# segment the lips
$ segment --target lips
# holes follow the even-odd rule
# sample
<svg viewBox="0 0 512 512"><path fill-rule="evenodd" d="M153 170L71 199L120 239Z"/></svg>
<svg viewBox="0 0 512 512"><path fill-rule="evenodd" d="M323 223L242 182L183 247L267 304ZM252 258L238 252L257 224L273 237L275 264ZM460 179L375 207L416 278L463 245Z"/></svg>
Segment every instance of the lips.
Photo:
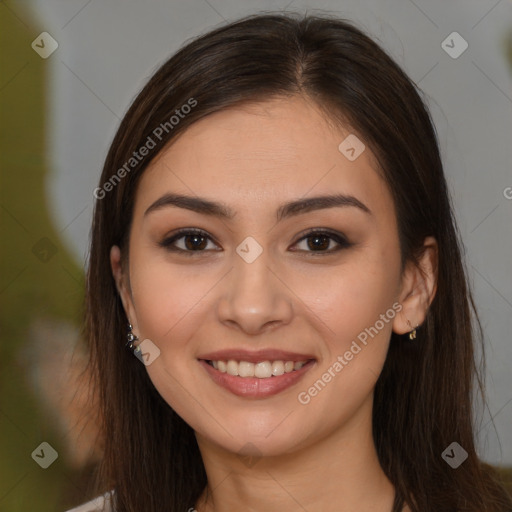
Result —
<svg viewBox="0 0 512 512"><path fill-rule="evenodd" d="M296 384L314 365L316 360L311 354L299 353L270 349L256 351L236 350L222 350L201 355L198 360L209 376L216 384L238 396L246 398L257 398L261 399L275 395ZM294 362L294 370L286 373L277 372L268 377L231 375L227 372L222 372L211 363L215 361L243 362L255 365L271 361L283 361Z"/></svg>
<svg viewBox="0 0 512 512"><path fill-rule="evenodd" d="M250 351L239 349L233 350L222 350L208 353L199 356L198 359L208 361L216 361L220 360L227 361L229 360L242 361L257 363L269 360L270 361L280 360L297 362L310 360L315 358L312 354L298 353L273 349L264 349L256 351Z"/></svg>

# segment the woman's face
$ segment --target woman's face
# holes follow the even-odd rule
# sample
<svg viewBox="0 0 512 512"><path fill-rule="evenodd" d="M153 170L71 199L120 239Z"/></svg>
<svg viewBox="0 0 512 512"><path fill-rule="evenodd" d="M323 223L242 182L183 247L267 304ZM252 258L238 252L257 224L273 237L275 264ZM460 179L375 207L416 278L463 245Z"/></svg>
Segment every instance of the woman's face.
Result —
<svg viewBox="0 0 512 512"><path fill-rule="evenodd" d="M201 440L233 452L275 455L298 450L329 436L344 436L352 427L369 426L374 386L384 363L393 326L399 321L403 290L397 225L392 198L382 178L376 172L373 154L365 147L347 131L332 128L314 105L296 97L225 110L198 121L154 160L142 177L137 191L129 248L129 293L122 292L126 311L140 340L148 340L143 351L152 354L146 367L153 384L169 405L194 429ZM170 200L175 193L189 198L189 208L179 207ZM183 234L173 237L178 230L200 230L200 234ZM116 247L112 253L113 269L117 268L119 254ZM198 208L201 199L218 205ZM335 200L311 200L336 195Z"/></svg>

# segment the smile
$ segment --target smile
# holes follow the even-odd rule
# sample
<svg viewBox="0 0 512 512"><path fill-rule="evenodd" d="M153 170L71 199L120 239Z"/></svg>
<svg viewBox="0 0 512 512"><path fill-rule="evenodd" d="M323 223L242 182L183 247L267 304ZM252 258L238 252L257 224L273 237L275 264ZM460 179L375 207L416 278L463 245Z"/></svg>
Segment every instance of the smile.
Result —
<svg viewBox="0 0 512 512"><path fill-rule="evenodd" d="M216 369L222 373L227 373L233 376L239 376L243 378L251 377L262 378L268 378L278 376L301 369L308 361L287 361L277 360L272 362L268 360L256 363L245 361L228 360L228 361L219 360L217 361L206 361Z"/></svg>
<svg viewBox="0 0 512 512"><path fill-rule="evenodd" d="M208 360L200 359L199 361L210 377L216 384L236 395L247 398L265 398L275 395L296 384L315 364L315 359L310 359L298 361L282 360L267 360L254 363L242 360Z"/></svg>

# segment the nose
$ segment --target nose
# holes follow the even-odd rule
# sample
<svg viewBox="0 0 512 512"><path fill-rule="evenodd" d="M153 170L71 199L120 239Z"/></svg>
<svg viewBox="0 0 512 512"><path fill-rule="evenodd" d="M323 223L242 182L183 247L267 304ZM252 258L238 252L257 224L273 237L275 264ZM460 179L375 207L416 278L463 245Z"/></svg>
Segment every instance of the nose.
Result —
<svg viewBox="0 0 512 512"><path fill-rule="evenodd" d="M286 285L280 277L278 272L270 267L265 251L251 264L237 256L234 260L234 266L227 276L222 285L222 294L218 302L217 313L220 321L232 328L236 328L250 335L256 335L289 323L293 316L293 293Z"/></svg>

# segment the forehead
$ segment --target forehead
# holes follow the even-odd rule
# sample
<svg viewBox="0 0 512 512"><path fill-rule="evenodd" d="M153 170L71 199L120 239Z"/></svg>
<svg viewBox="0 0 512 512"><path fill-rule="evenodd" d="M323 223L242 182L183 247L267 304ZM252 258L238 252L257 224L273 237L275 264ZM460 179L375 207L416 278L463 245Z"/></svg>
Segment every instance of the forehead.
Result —
<svg viewBox="0 0 512 512"><path fill-rule="evenodd" d="M222 110L195 122L153 160L144 173L139 184L136 201L136 214L168 191L211 198L228 203L237 211L255 214L285 200L337 192L353 195L366 204L372 204L371 209L393 210L392 200L386 185L377 170L375 157L361 139L351 132L350 128L335 127L315 104L300 97L278 99Z"/></svg>

